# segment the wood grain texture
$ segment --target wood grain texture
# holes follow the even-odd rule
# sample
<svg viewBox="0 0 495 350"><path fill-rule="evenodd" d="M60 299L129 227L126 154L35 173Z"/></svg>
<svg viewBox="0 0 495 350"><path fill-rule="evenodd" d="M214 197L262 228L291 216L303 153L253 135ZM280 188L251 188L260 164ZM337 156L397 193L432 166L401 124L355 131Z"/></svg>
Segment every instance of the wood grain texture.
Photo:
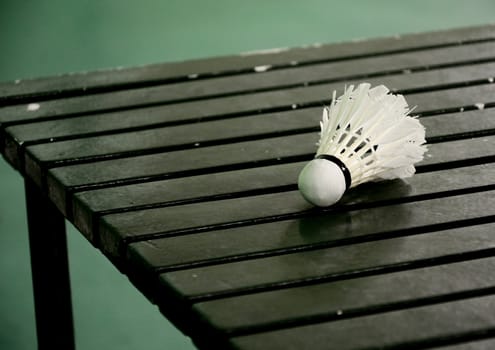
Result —
<svg viewBox="0 0 495 350"><path fill-rule="evenodd" d="M327 349L329 344L336 346L340 349L358 349L389 348L403 344L412 348L420 349L435 343L434 339L442 339L435 344L439 345L464 337L468 338L478 334L482 336L488 333L494 335L495 299L494 295L431 305L352 319L287 329L236 338L232 340L233 349L258 349L262 348L277 349L302 349L306 347L317 349Z"/></svg>
<svg viewBox="0 0 495 350"><path fill-rule="evenodd" d="M188 204L184 206L178 206L163 208L155 208L147 210L139 210L120 214L113 214L106 216L100 228L101 234L107 242L112 242L113 232L118 232L118 235L124 237L139 232L139 234L150 234L164 232L171 232L188 228L200 227L247 220L251 222L254 218L285 215L297 213L310 208L297 191L268 194L250 198L228 199L206 204ZM493 156L495 137L482 138L434 144L430 146L429 156L421 163L425 166L432 165L438 167L441 163L465 161L469 159L476 159L487 156ZM178 215L184 209L192 214L185 217Z"/></svg>
<svg viewBox="0 0 495 350"><path fill-rule="evenodd" d="M428 254L430 250L438 250L450 254L470 250L469 245L473 244L474 250L492 246L491 235L485 240L471 240L469 236L465 236L461 245L458 240L446 241L441 239L435 244L427 244L420 250L399 251L397 246L386 254L365 254L372 250L363 246L349 246L350 250L358 249L341 259L340 254L346 255L344 246L338 249L327 248L291 254L196 268L162 274L162 281L173 288L183 297L208 296L236 293L261 288L292 284L298 280L316 280L338 273L339 269L348 270L355 264L359 265L363 259L379 259L378 265L395 263L394 258L402 260L412 255L423 252ZM440 225L455 221L477 218L481 212L491 217L495 214L494 191L422 201L394 206L386 206L369 209L329 214L322 216L318 225L314 225L310 217L307 221L295 222L296 228L301 236L312 235L313 229L323 236L326 232L328 241L347 240L383 232L394 232L402 230L420 230L427 226ZM386 221L379 219L388 217Z"/></svg>
<svg viewBox="0 0 495 350"><path fill-rule="evenodd" d="M317 137L316 132L308 133L214 146L109 160L99 160L93 163L78 164L50 169L48 173L48 190L58 206L65 212L68 202L67 191L72 188L76 188L80 191L92 188L107 187L112 184L116 185L192 175L196 175L268 165L272 165L310 159L314 153L315 148L314 144ZM493 135L485 137L432 144L432 150L438 149L441 158L431 153L422 164L429 165L457 161L461 161L463 155L465 160L494 156L492 151ZM29 161L25 164L29 173L40 181L43 171L36 163ZM491 130L481 126L479 131L482 135ZM469 127L463 128L460 123L459 135L463 133ZM494 119L490 117L489 125ZM454 129L456 124L450 124ZM441 134L437 136L449 136Z"/></svg>
<svg viewBox="0 0 495 350"><path fill-rule="evenodd" d="M84 231L90 230L92 222L91 212L110 212L119 210L131 210L132 208L173 205L190 201L201 201L209 199L218 199L226 197L266 191L276 191L287 186L295 186L295 179L305 162L297 163L298 162L265 167L202 175L190 177L133 184L76 193L74 197L73 209L75 213L73 215L79 227L85 227ZM422 122L425 126L430 139L442 140L457 135L469 135L477 132L495 129L495 120L492 116L492 110L481 110L423 118ZM449 122L445 122L447 117Z"/></svg>
<svg viewBox="0 0 495 350"><path fill-rule="evenodd" d="M491 272L495 266L495 258L490 257L447 264L443 264L383 274L304 286L220 299L196 304L194 309L204 321L200 325L209 329L205 332L222 330L236 335L253 333L328 321L333 321L407 307L421 306L441 300L451 300L492 293L495 287L495 280ZM386 254L397 251L396 246L402 252L408 249L424 249L425 243L432 238L426 235L392 239L388 241L376 243L373 250L374 254ZM474 228L434 233L437 239L451 239L466 233L475 241L479 236L478 226ZM484 227L487 230L494 230L495 224Z"/></svg>
<svg viewBox="0 0 495 350"><path fill-rule="evenodd" d="M94 95L61 99L39 103L39 109L26 113L27 105L7 107L0 111L0 122L7 122L25 117L31 119L43 119L56 117L62 115L76 115L121 109L125 109L209 99L221 96L238 95L246 95L251 92L277 90L313 85L319 85L334 81L348 81L372 77L378 75L403 74L403 70L410 71L420 71L439 67L460 66L477 62L491 61L495 60L495 43L487 43L432 50L426 50L417 52L357 59L339 62L299 67L295 66L289 68L265 72L258 74L244 74L232 77L218 78L152 87L110 92ZM477 51L477 56L473 60L472 51ZM355 65L360 65L360 71L356 73Z"/></svg>
<svg viewBox="0 0 495 350"><path fill-rule="evenodd" d="M474 341L469 341L458 344L442 347L442 350L489 350L495 347L495 338L490 339Z"/></svg>
<svg viewBox="0 0 495 350"><path fill-rule="evenodd" d="M236 118L189 125L189 124L172 127L156 127L152 129L140 130L107 135L80 138L73 140L46 143L29 147L30 152L43 162L59 162L76 158L80 159L108 157L112 154L128 154L132 152L149 152L153 150L171 150L221 142L231 142L237 138L244 138L289 132L294 132L300 129L315 128L321 117L321 107L307 110L292 111L284 113L273 114ZM487 70L495 73L495 64L463 70L459 69L452 70L453 75L448 72L438 72L421 76L411 76L407 85L411 88L425 86L424 80L441 83L462 82L468 79L477 80L488 79ZM410 95L410 106L418 105L423 107L417 109L417 113L444 108L441 104L427 107L416 103L415 95ZM473 103L464 99L459 99L459 108ZM481 103L492 102L483 96L478 96ZM394 86L387 83L392 79L382 78L381 82L390 86ZM448 94L444 91L438 94L440 99ZM331 86L325 91L328 97L332 90ZM398 89L407 84L396 83ZM452 80L444 79L443 75L450 76ZM23 139L19 136L14 134L15 139ZM260 104L258 99L255 106ZM265 97L260 96L260 101ZM217 103L223 104L222 100Z"/></svg>
<svg viewBox="0 0 495 350"><path fill-rule="evenodd" d="M130 252L135 264L146 262L147 269L158 269L162 271L194 266L202 264L226 262L273 254L298 250L305 246L311 250L319 246L332 245L331 240L339 237L326 235L333 219L326 219L326 215L314 215L307 215L300 219L289 219L282 221L197 233L192 237L185 235L143 241L130 244ZM418 174L412 178L402 181L365 185L355 191L347 193L338 206L351 208L361 205L370 207L378 201L411 200L427 196L433 197L482 186L495 177L495 167L492 164ZM311 232L306 235L300 235L300 226ZM471 183L466 183L465 178L472 178ZM362 232L363 239L370 229Z"/></svg>
<svg viewBox="0 0 495 350"><path fill-rule="evenodd" d="M20 141L31 144L36 143L42 143L50 140L54 141L108 133L116 133L127 129L131 131L155 127L168 122L172 123L175 119L169 120L164 118L164 114L167 114L167 108L152 108L129 111L124 111L68 118L59 120L50 120L12 126L7 129L14 140ZM395 84L395 89L404 89L409 90L420 87L425 88L424 83L428 76L441 76L441 83L454 83L458 82L474 81L489 77L493 70L493 62L484 64L468 65L459 67L434 70L431 66L427 72L413 73L407 81L402 79L396 83L392 77L384 78ZM286 119L298 114L305 113L313 115L318 114L304 111L296 111L292 113L288 112L283 114ZM339 89L343 84L339 85L335 83L330 85L328 91L331 91L332 85ZM259 123L269 116L257 119ZM276 117L280 118L283 113L276 113ZM380 79L370 78L376 81L380 83ZM350 82L348 78L342 82ZM118 122L119 126L117 129L115 123ZM240 82L242 87L245 82ZM179 118L174 122L180 122ZM247 123L251 120L246 118ZM322 72L322 77L326 76ZM433 79L430 84L434 83Z"/></svg>

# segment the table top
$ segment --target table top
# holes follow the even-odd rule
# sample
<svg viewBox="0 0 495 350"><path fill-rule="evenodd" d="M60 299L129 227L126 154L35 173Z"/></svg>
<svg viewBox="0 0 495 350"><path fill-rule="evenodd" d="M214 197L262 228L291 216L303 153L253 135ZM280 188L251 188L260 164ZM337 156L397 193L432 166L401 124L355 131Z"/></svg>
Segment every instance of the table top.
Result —
<svg viewBox="0 0 495 350"><path fill-rule="evenodd" d="M33 180L92 244L103 252L160 311L201 348L270 349L359 349L394 348L491 349L495 347L495 156L495 25L328 45L321 45L191 61L85 73L0 84L0 147L5 159L23 175ZM348 191L337 205L322 209L307 204L296 189L297 174L315 154L322 108L330 102L331 92L362 81L389 86L392 91L404 94L425 126L429 150L412 178L361 185Z"/></svg>

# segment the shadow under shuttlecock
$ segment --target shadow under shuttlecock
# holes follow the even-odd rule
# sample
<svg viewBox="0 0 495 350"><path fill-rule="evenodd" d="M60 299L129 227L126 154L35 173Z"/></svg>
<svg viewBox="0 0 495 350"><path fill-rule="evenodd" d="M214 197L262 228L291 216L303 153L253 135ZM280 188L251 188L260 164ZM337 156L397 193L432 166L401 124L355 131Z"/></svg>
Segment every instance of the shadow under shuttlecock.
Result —
<svg viewBox="0 0 495 350"><path fill-rule="evenodd" d="M373 203L387 201L391 200L395 201L408 196L411 192L411 187L409 183L402 179L396 179L392 180L389 180L377 182L371 182L362 184L347 191L338 205L354 205L361 204L367 206L373 206Z"/></svg>
<svg viewBox="0 0 495 350"><path fill-rule="evenodd" d="M399 179L395 180L364 184L352 189L347 192L339 203L332 207L322 210L316 210L309 216L302 217L297 221L299 234L304 241L308 244L313 244L326 241L336 241L350 239L379 231L385 228L382 224L385 220L390 220L390 218L383 218L383 212L378 213L372 210L365 210L378 205L388 204L386 202L394 202L408 196L411 191L411 186L406 182ZM399 206L395 208L393 220L407 220L408 211Z"/></svg>

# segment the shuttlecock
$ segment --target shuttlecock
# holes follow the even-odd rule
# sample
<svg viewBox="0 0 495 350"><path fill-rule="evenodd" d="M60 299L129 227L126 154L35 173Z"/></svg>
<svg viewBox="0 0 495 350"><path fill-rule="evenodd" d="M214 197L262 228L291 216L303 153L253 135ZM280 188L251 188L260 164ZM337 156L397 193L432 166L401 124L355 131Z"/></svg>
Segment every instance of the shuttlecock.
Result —
<svg viewBox="0 0 495 350"><path fill-rule="evenodd" d="M298 183L299 189L305 199L314 205L323 207L332 205L340 199L346 190L365 182L410 177L415 173L414 163L422 160L427 149L425 145L425 129L416 117L408 116L411 111L403 95L389 93L389 89L382 85L373 88L367 83L362 83L355 89L352 85L345 89L344 94L337 99L334 90L330 106L324 108L322 120L320 123L321 133L315 158L304 167L299 176Z"/></svg>

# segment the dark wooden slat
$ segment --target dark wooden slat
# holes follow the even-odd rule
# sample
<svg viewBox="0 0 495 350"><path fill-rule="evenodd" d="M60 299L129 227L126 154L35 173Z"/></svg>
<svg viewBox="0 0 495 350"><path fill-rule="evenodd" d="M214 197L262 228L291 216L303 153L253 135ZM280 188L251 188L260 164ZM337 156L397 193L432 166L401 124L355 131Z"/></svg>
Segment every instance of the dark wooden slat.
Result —
<svg viewBox="0 0 495 350"><path fill-rule="evenodd" d="M198 118L217 113L222 114L234 112L230 107L221 105L225 102L235 103L238 108L235 112L254 110L267 107L259 103L266 103L266 100L281 99L278 106L289 106L296 102L306 104L309 100L302 100L290 89L287 96L271 93L253 94L260 97L258 101L250 99L242 102L246 97L231 98L215 100L213 105L207 101L196 102L185 105L174 105L159 108L161 112L159 116L162 121L174 120L174 114L181 118ZM464 82L489 78L489 72L494 71L495 64L477 65L460 68L409 74L407 80L400 76L393 76L369 79L370 83L377 84L385 83L394 89L404 90L410 89L423 88L437 84L444 84ZM116 124L111 116L100 115L82 118L70 119L54 124L56 122L46 122L39 125L24 125L8 128L11 138L18 143L29 142L40 138L49 141L57 137L73 133L81 133L81 125L88 125L99 130L111 130ZM128 127L129 122L125 122L126 115L144 124L149 123L149 109L124 112L116 114L119 118L119 129ZM333 89L341 89L343 84L343 83L308 88L311 92L311 101L323 101L328 100L329 94ZM152 119L156 118L157 113L151 113ZM198 103L200 115L193 113L198 113ZM136 121L130 124L136 126ZM210 113L207 108L213 109ZM188 111L192 106L193 110ZM295 91L300 92L300 88Z"/></svg>
<svg viewBox="0 0 495 350"><path fill-rule="evenodd" d="M268 255L291 250L296 250L303 246L310 247L324 246L333 238L324 234L331 228L331 218L312 216L303 219L280 221L269 223L198 233L192 237L187 235L142 241L130 244L128 253L129 265L135 266L138 271L151 271L191 267L195 265L233 261L258 256ZM349 208L360 204L369 205L374 202L425 196L438 196L447 191L453 192L472 187L482 186L493 182L495 178L495 164L485 165L446 170L437 172L418 174L402 182L397 181L380 183L363 186L347 193L338 205ZM311 232L306 235L300 235L300 225L306 225ZM361 233L365 235L377 228L371 227ZM472 179L468 184L465 179ZM317 230L320 224L321 231Z"/></svg>
<svg viewBox="0 0 495 350"><path fill-rule="evenodd" d="M314 151L314 134L305 137L304 134L287 137L269 139L261 141L239 143L232 145L227 145L201 148L196 150L190 150L143 156L135 158L120 159L53 169L50 173L50 190L55 196L57 204L60 208L65 207L65 192L56 184L60 183L66 186L74 186L109 181L117 181L131 178L161 176L165 174L189 170L226 164L235 164L281 158L299 155L310 156ZM29 174L40 183L41 179L39 166L32 162L28 162ZM187 163L177 164L182 167L171 168L170 163L174 159L187 160ZM216 160L207 158L210 152L220 156L216 165L211 162ZM487 144L481 150L480 157L487 156L486 151ZM138 163L137 167L129 168L129 162ZM195 166L191 169L186 168L190 161ZM466 154L466 150L461 146L460 151ZM105 170L99 170L97 166L104 166ZM489 136L486 142L490 142ZM474 158L474 155L467 158ZM273 146L277 148L272 150ZM250 154L246 153L248 149Z"/></svg>
<svg viewBox="0 0 495 350"><path fill-rule="evenodd" d="M425 80L430 80L430 84L435 83L435 81L443 81L446 75L451 77L452 81L464 81L468 76L469 78L487 76L483 65L475 68L475 72L468 70L454 70L449 72L449 74L440 71L428 72L426 77L419 74L411 74L408 80L391 77L383 78L386 80L377 80L377 83L391 83L393 88L395 86L403 87L416 88L419 86L425 87ZM247 101L247 103L242 99L234 103L234 102L228 99L221 99L229 106L235 105L242 110L244 108L253 108L252 105L258 103L257 108L260 102L265 103L269 100L276 101L281 98L283 100L279 102L275 102L275 104L290 104L295 101L299 101L300 97L291 90L290 96L285 96L278 93L276 95L270 94L256 94L251 96L259 96L260 100L256 101ZM16 129L15 128L11 131L15 133L7 138L5 147L7 148L5 151L7 158L15 167L19 167L19 162L18 157L21 156L18 148L26 142L22 137L22 133L19 135L15 134ZM208 116L208 112L197 106L199 103L191 103L186 105L171 106L167 106L168 113L163 110L162 113L166 113L167 117L174 113L181 116L186 115L189 119L196 113L200 113L196 118L203 118L205 112ZM477 99L474 103L471 98L462 105L471 105L478 102L491 102L490 98L484 97L483 92L486 87L482 87L480 93L475 93ZM429 109L421 103L425 102L423 101L424 94L414 94L412 98L411 105L415 104L421 106L421 110ZM307 88L316 94L311 94L310 94L313 101L315 99L315 95L321 97L321 99L326 99L330 88L323 91L321 87L318 87L319 91L315 93L314 88ZM41 145L37 147L52 149L65 146L70 146L70 143L57 143L55 144ZM212 105L209 101L200 101L208 111L208 104L214 111L220 107L225 105L222 103L217 103ZM74 129L77 130L80 128L76 125L82 124L80 120L75 120L74 124L70 124L68 129L70 130ZM93 124L101 128L101 121L93 123L89 120L86 120L84 124ZM146 140L161 139L160 137L151 138L145 135L146 131L140 133ZM134 111L130 111L134 117L140 117L140 119L145 120L147 114L136 116ZM75 149L88 149L88 147L80 146L74 144ZM34 124L30 129L33 136L37 131L33 130L32 127L37 127ZM110 144L128 144L128 142L123 142L117 143L113 142ZM119 121L118 125L126 125L126 122ZM53 139L49 138L44 141L50 143ZM430 103L430 108L434 107L438 108L438 104L432 106ZM90 138L86 141L95 144ZM96 140L105 140L105 137L99 138ZM190 106L192 111L186 111ZM288 98L295 98L292 101L287 99ZM435 102L438 98L431 99ZM334 88L340 88L340 86L334 86ZM112 120L108 120L113 126ZM71 141L74 142L85 142L83 141ZM104 150L103 146L97 149L101 149ZM458 104L461 102L457 98ZM156 116L156 112L151 114ZM463 100L467 100L465 96ZM146 113L150 112L146 109ZM294 89L299 91L301 89ZM455 98L457 96L451 96ZM121 114L119 117L123 117ZM56 149L55 152L59 152ZM420 103L415 103L417 101Z"/></svg>
<svg viewBox="0 0 495 350"><path fill-rule="evenodd" d="M409 348L422 348L429 344L447 344L458 341L464 338L481 337L486 333L495 334L495 296L485 296L435 305L415 308L336 322L330 322L247 336L232 339L232 348L239 349L301 349L305 348L318 349L328 349L329 345L342 350L379 348L383 349L401 344L409 344Z"/></svg>
<svg viewBox="0 0 495 350"><path fill-rule="evenodd" d="M433 93L415 94L410 96L410 104L421 106L418 112L428 110L439 110L456 106L472 105L479 102L484 103L491 102L492 97L495 90L495 84L484 85L465 88L438 91ZM89 157L98 155L111 153L112 149L106 149L100 145L94 142L76 147L63 147L67 143L71 145L80 141L72 140L72 141L32 146L27 148L28 152L26 162L28 169L25 170L34 180L39 181L39 162L50 162L66 159L71 155L63 153L72 152L72 157ZM133 142L134 137L130 134L126 143L136 148L143 140L137 139ZM122 143L121 139L117 144L112 141L115 138L103 138L110 142L110 146L117 147ZM194 152L189 152L188 157L193 157ZM148 136L144 139L151 140L155 139ZM305 136L296 135L295 138ZM258 141L256 145L263 143ZM198 153L203 151L198 149ZM284 146L280 144L279 148Z"/></svg>
<svg viewBox="0 0 495 350"><path fill-rule="evenodd" d="M228 196L247 191L263 191L274 187L295 186L295 180L305 162L280 165L204 175L121 186L83 192L75 195L73 206L75 223L84 232L90 232L92 225L92 212L97 212L129 208L139 206L150 206L168 203L172 204L199 198ZM422 122L426 128L428 137L438 139L457 134L478 132L485 130L495 129L494 110L481 110L423 118ZM225 133L229 132L228 122L224 121L227 127L220 129ZM190 129L184 128L184 132Z"/></svg>
<svg viewBox="0 0 495 350"><path fill-rule="evenodd" d="M269 141L245 142L229 145L201 148L194 151L188 150L136 157L84 164L51 169L49 173L48 188L53 199L55 198L59 208L65 210L65 198L68 187L102 182L106 181L119 182L120 180L136 178L143 176L150 179L161 174L170 174L190 171L195 169L208 168L222 170L217 167L226 166L224 170L235 169L235 165L248 164L255 167L258 162L270 160L271 163L278 163L277 158L291 157L300 154L304 155L312 153L314 148L314 139L310 141L307 134L293 136L269 139ZM29 163L28 167L30 175L37 171L34 163ZM30 164L33 164L34 168L29 169ZM129 166L132 162L133 166Z"/></svg>
<svg viewBox="0 0 495 350"><path fill-rule="evenodd" d="M66 186L80 185L104 181L110 181L140 176L150 176L154 174L169 174L203 168L233 165L248 162L254 164L260 161L313 153L316 133L282 137L278 137L262 140L242 142L231 144L156 154L84 164L55 168L49 171L62 180ZM26 164L30 174L36 174L37 165L30 161ZM136 165L131 168L118 170L119 175L113 172L129 161ZM85 179L78 176L81 170L87 174ZM87 172L82 168L92 168L97 171ZM101 173L100 165L105 168L105 173Z"/></svg>
<svg viewBox="0 0 495 350"><path fill-rule="evenodd" d="M305 62L341 59L351 57L419 48L438 45L453 45L468 41L495 38L493 26L476 27L426 33L405 35L401 37L384 38L365 41L324 45L302 48L296 48L276 53L253 55L240 55L172 63L159 64L127 69L118 69L96 72L90 72L66 75L55 77L0 84L0 94L6 99L13 99L17 96L30 95L56 95L68 91L74 91L80 94L92 89L102 87L122 86L164 80L196 74L213 73L229 71L236 71L263 65L290 65L294 62Z"/></svg>
<svg viewBox="0 0 495 350"><path fill-rule="evenodd" d="M207 122L165 127L158 127L141 131L137 130L125 133L83 139L76 142L100 142L110 138L120 139L124 137L128 138L130 134L144 139L155 136L163 138L160 144L150 145L146 147L172 147L176 145L193 145L198 142L204 143L208 141L268 133L282 132L290 130L296 130L302 128L313 127L318 124L322 108L314 108L242 117ZM86 137L80 134L80 128L90 128L94 131L110 131L114 130L119 131L113 119L106 121L105 116L98 116L99 123L92 123L92 116L89 121L84 118L71 118L63 120L13 126L6 129L10 137L15 143L44 142L49 141L51 136L55 140L59 137ZM7 151L15 152L16 144L7 145ZM136 114L136 121L143 114ZM67 142L68 146L77 144Z"/></svg>
<svg viewBox="0 0 495 350"><path fill-rule="evenodd" d="M449 299L464 297L470 294L495 292L495 277L491 272L495 267L495 257L481 259L404 271L321 284L239 296L195 304L194 308L200 321L198 332L208 333L212 331L240 335L334 320L386 311L435 302L444 302ZM442 239L456 239L463 234L474 240L482 236L486 240L489 232L495 230L495 223L484 226L472 227L464 229L410 237L394 239L370 245L369 254L388 254L395 249L402 252L408 249L422 250L424 246ZM430 241L431 235L435 235L436 240ZM484 231L484 235L479 234ZM462 240L457 243L462 244Z"/></svg>
<svg viewBox="0 0 495 350"><path fill-rule="evenodd" d="M421 118L421 122L425 127L427 137L431 140L445 139L460 134L473 134L477 132L483 131L487 132L495 128L495 109L490 108L490 109L467 111L459 113L451 113Z"/></svg>
<svg viewBox="0 0 495 350"><path fill-rule="evenodd" d="M493 337L493 338L475 341L469 342L465 342L461 344L459 344L448 346L442 346L441 349L439 347L438 350L491 350L495 348L495 337Z"/></svg>
<svg viewBox="0 0 495 350"><path fill-rule="evenodd" d="M308 216L302 219L248 227L241 229L233 229L229 232L212 232L208 235L189 237L189 247L178 239L170 238L170 246L167 241L150 240L133 247L134 251L130 263L137 271L140 276L147 271L152 273L157 267L174 268L185 268L194 266L198 264L237 261L244 259L298 251L302 249L313 249L336 245L346 244L352 241L363 241L391 236L407 235L428 230L438 229L438 225L447 226L466 224L457 220L476 220L476 215L471 216L461 213L448 213L448 217L444 216L437 222L431 222L420 221L408 228L407 223L402 226L369 227L364 221L372 222L375 212L377 217L381 215L395 215L400 218L407 217L408 209L405 214L400 208L409 208L414 205L407 205L403 207L393 207L388 211L384 209L373 209L367 215L365 211L358 211L355 217L364 217L363 222L348 226L348 216L337 214L326 217ZM449 199L443 199L436 202L419 203L419 208L414 210L412 220L422 215L428 215L428 210L432 210L434 204L449 205ZM334 236L329 237L327 233L332 231L336 232ZM184 248L185 252L174 251L174 247L180 249ZM159 256L166 253L170 253L172 257ZM344 233L348 231L356 232L351 235ZM310 259L311 253L304 258ZM455 204L462 200L455 199ZM308 234L301 235L301 230ZM486 215L494 215L489 211ZM485 211L477 214L484 215ZM429 227L423 225L437 225ZM219 281L225 281L224 277ZM467 201L464 205L469 205Z"/></svg>
<svg viewBox="0 0 495 350"><path fill-rule="evenodd" d="M165 127L78 139L61 142L50 142L43 144L28 147L35 156L43 161L59 161L65 159L82 158L102 156L118 153L144 151L152 149L169 149L174 146L191 147L208 141L250 136L265 133L274 133L295 130L299 128L317 127L321 112L321 108L317 111L313 109L274 114L263 115L217 121L209 123L171 127ZM397 82L398 86L423 87L429 83L433 84L437 83L462 82L468 79L478 79L487 78L486 68L495 71L495 64L488 66L467 67L470 69L457 69L447 72L428 72L428 74L411 74L406 83ZM7 128L9 135L7 139L6 153L14 164L19 153L19 144L23 145L30 138L36 137L35 125L31 126L32 134L25 140L22 136L15 133L17 127ZM391 78L382 78L385 84L389 83ZM416 100L415 95L411 95L411 105ZM425 107L420 107L417 112L425 111ZM436 92L442 96L447 92ZM451 78L446 80L445 76Z"/></svg>
<svg viewBox="0 0 495 350"><path fill-rule="evenodd" d="M492 102L492 100L489 96L489 91L495 88L495 84L489 84L487 85L483 85L447 90L445 90L443 94L442 91L427 92L408 95L408 103L412 106L418 106L416 113L421 113L421 111L427 111L449 109L460 107L472 106L478 103L482 103L486 104ZM468 94L469 96L463 96L463 94Z"/></svg>
<svg viewBox="0 0 495 350"><path fill-rule="evenodd" d="M21 144L36 142L49 142L53 140L68 138L73 138L114 131L118 125L117 130L134 129L148 126L165 121L164 114L168 115L167 108L156 109L156 108L113 113L76 117L52 121L42 121L35 123L19 125L6 128L10 137L6 152L11 155L10 160L13 164L17 156L15 149ZM494 64L486 64L467 67L446 69L432 72L410 74L409 79L385 78L370 80L377 83L393 83L395 89L408 89L420 87L425 88L425 81L429 80L426 86L436 82L449 83L487 78L488 72L495 71ZM312 113L309 109L290 113L286 112L287 116ZM342 85L334 84L334 86L328 86L328 92L335 88L341 89ZM272 116L280 116L281 113L263 115L263 119ZM229 123L224 120L217 123ZM163 111L157 114L156 111ZM261 118L257 118L259 123Z"/></svg>
<svg viewBox="0 0 495 350"><path fill-rule="evenodd" d="M75 225L90 238L91 232L96 229L98 213L111 211L139 206L146 207L152 207L164 202L172 205L185 202L201 200L202 197L210 200L225 197L237 197L243 193L252 195L258 193L273 191L280 189L295 188L295 180L306 162L299 162L259 168L247 169L211 174L152 182L141 183L133 185L105 188L98 190L75 193L72 206Z"/></svg>
<svg viewBox="0 0 495 350"><path fill-rule="evenodd" d="M156 128L140 131L134 131L117 134L85 138L61 142L49 143L29 147L30 151L37 157L41 156L46 161L55 161L59 160L89 157L107 156L118 153L146 151L155 149L170 150L185 148L192 148L211 143L233 140L241 141L245 138L282 135L288 132L296 132L301 129L308 128L314 128L318 125L321 115L322 108L290 111L285 113L280 113L258 116L254 116L177 126ZM17 145L13 143L7 144L6 152L14 162L19 153Z"/></svg>
<svg viewBox="0 0 495 350"><path fill-rule="evenodd" d="M146 220L146 227L139 225L139 231L145 233L160 232L197 226L205 226L226 222L220 217L228 213L234 215L227 221L252 219L258 216L249 217L248 212L244 212L242 208L247 209L250 205L255 212L262 217L292 213L307 209L307 205L297 192L292 193L270 194L260 197L257 204L243 198L210 204L191 204L183 208L161 208L144 211L138 211L122 214L114 214L107 217L109 226L115 225L121 219L121 224L118 225L120 233L124 236L133 231L132 224L138 217ZM431 145L429 155L421 164L425 166L434 164L437 168L442 163L457 161L463 162L484 157L492 157L495 144L495 136L442 143ZM58 184L49 178L49 190L53 199L64 208L65 204L65 192L66 188L62 187L57 188ZM185 225L176 220L177 212L184 210L193 210L193 214L183 219L190 220L189 224ZM281 141L290 143L279 145L281 147L291 147L293 142L303 142L293 138L285 137ZM262 203L266 200L273 201L270 208L266 208ZM164 214L174 219L170 221L164 220ZM77 175L68 180L82 180ZM222 157L222 153L216 153L216 156ZM72 167L60 168L66 171ZM234 210L239 214L230 213ZM218 211L221 215L213 214ZM51 171L56 174L57 169ZM233 205L240 205L235 209ZM128 222L130 226L125 230ZM198 163L201 159L195 159ZM256 145L262 146L261 142ZM112 219L117 221L112 223Z"/></svg>
<svg viewBox="0 0 495 350"><path fill-rule="evenodd" d="M459 246L459 240L445 241L435 241L436 236L432 234L432 241L422 249L411 251L403 251L395 256L397 250L385 250L386 254L370 255L367 247L375 243L367 243L363 245L321 249L285 255L235 262L227 264L201 267L165 273L161 276L162 283L184 298L230 293L289 284L290 281L302 281L317 280L324 276L330 276L350 270L397 263L413 259L425 258L493 247L495 243L490 235L487 239L472 240L467 236L462 236L466 241ZM451 222L495 215L495 190L465 195L427 200L418 202L345 212L327 213L316 221L312 217L304 218L293 223L302 236L311 236L316 229L316 234L326 235L328 240L336 241L340 240L347 241L375 234L405 230L412 232L419 231L426 226L447 224ZM372 263L366 259L375 259ZM387 217L386 221L378 219Z"/></svg>
<svg viewBox="0 0 495 350"><path fill-rule="evenodd" d="M272 110L290 110L291 106L308 105L323 105L328 101L330 92L335 89L342 89L342 84L329 85L292 89L285 91L280 91L222 98L203 101L198 101L185 104L178 104L142 110L141 114L132 110L114 115L120 119L124 119L128 116L143 118L147 120L150 115L152 120L157 117L164 122L172 122L178 118L182 121L191 121L230 116L252 115L264 110L268 112ZM382 78L368 79L370 83L378 84L385 83L392 89L401 90L423 88L441 83L455 82L465 84L466 80L480 78L488 80L487 74L483 66L474 66L463 70L459 69L453 70L447 74L443 71L433 71L425 73L410 74L406 80L401 76L391 76ZM484 103L493 102L491 98L484 95L487 90L494 89L489 86L474 87L472 91L464 90L463 93L470 93L478 99L474 101L466 96L462 99L456 98L457 103L453 106L459 106L464 99L463 107L475 104L480 102ZM410 105L419 105L422 111L438 108L439 103L425 104L424 94L414 94L410 99ZM16 148L25 141L16 135L12 135L10 142L7 146ZM9 149L8 154L12 156L10 160L12 164L16 165L17 152ZM118 125L127 125L126 121L119 120ZM51 137L44 141L52 142ZM435 96L429 101L436 101ZM102 125L100 121L94 125ZM87 124L91 120L85 120ZM479 92L474 91L479 88ZM445 78L447 75L450 79Z"/></svg>
<svg viewBox="0 0 495 350"><path fill-rule="evenodd" d="M254 73L236 76L145 88L129 90L49 101L39 103L39 108L31 113L26 113L28 104L0 109L0 124L21 118L36 119L64 115L84 113L126 107L149 105L191 100L212 96L253 91L264 89L279 89L284 86L302 86L306 83L329 80L349 80L353 77L371 74L395 72L403 70L425 69L439 65L443 66L473 60L472 51L476 52L475 60L482 61L488 59L495 60L495 44L490 42L481 44L421 51L417 52L366 58L306 67L296 67L259 74Z"/></svg>

